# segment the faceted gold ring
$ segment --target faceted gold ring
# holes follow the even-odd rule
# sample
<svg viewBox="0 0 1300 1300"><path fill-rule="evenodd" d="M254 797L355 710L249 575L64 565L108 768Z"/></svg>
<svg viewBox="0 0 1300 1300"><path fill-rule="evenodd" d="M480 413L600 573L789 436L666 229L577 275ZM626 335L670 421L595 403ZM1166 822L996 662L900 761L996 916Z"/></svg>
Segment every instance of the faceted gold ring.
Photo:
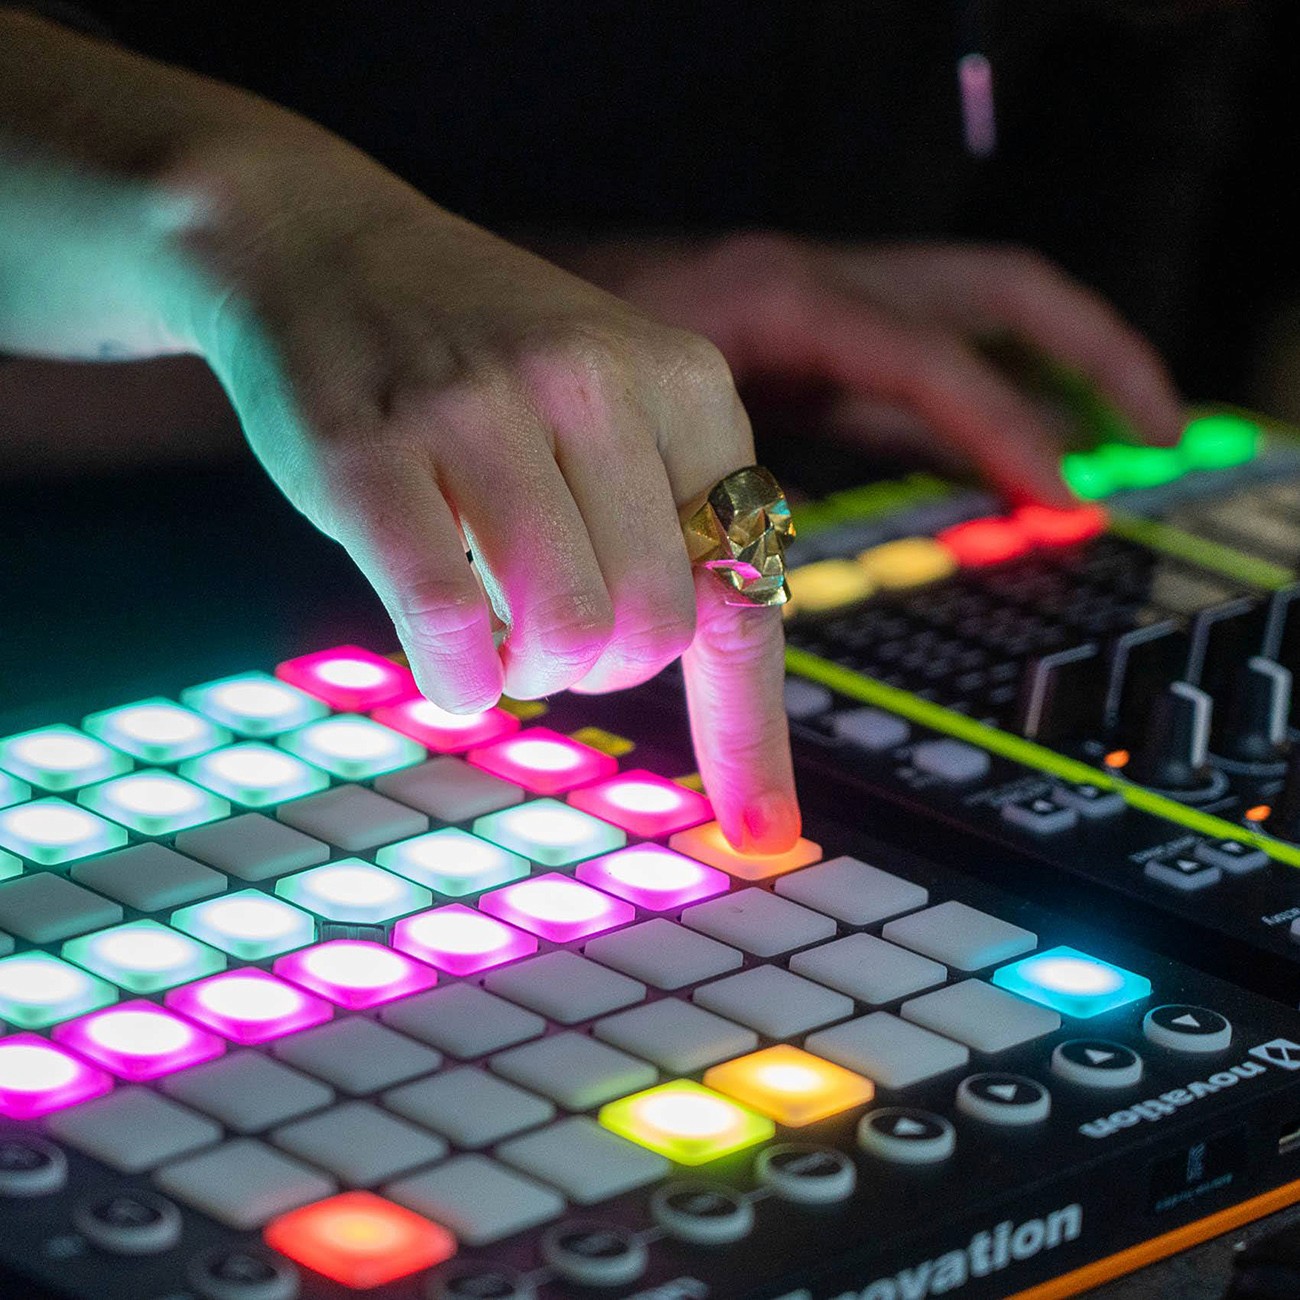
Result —
<svg viewBox="0 0 1300 1300"><path fill-rule="evenodd" d="M748 466L725 476L700 499L681 510L683 530L692 565L708 569L725 585L728 604L750 606L780 606L789 600L784 551L794 532L788 501L773 475L761 466Z"/></svg>

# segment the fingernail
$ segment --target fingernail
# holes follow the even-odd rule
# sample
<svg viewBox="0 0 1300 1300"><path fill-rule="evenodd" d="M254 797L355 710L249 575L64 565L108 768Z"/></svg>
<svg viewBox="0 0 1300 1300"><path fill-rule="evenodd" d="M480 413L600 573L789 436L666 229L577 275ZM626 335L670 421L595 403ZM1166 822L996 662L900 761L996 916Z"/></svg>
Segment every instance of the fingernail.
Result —
<svg viewBox="0 0 1300 1300"><path fill-rule="evenodd" d="M798 808L789 797L783 794L767 794L759 797L746 807L744 818L748 849L761 853L780 853L792 848L801 828Z"/></svg>

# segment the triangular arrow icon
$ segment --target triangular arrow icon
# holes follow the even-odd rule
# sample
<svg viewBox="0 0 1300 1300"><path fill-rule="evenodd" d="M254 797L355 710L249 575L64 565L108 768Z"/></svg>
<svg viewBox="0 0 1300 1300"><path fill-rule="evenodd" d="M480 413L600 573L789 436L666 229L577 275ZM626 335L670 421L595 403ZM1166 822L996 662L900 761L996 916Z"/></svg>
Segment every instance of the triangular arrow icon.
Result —
<svg viewBox="0 0 1300 1300"><path fill-rule="evenodd" d="M989 1084L986 1091L1006 1102L1013 1102L1018 1092L1017 1086L1013 1083Z"/></svg>
<svg viewBox="0 0 1300 1300"><path fill-rule="evenodd" d="M1089 1047L1084 1049L1085 1054L1090 1062L1095 1065L1104 1063L1114 1059L1116 1053Z"/></svg>
<svg viewBox="0 0 1300 1300"><path fill-rule="evenodd" d="M1191 1013L1185 1013L1172 1019L1171 1023L1177 1025L1198 1029L1202 1027L1198 1019Z"/></svg>
<svg viewBox="0 0 1300 1300"><path fill-rule="evenodd" d="M925 1126L905 1116L896 1118L892 1131L895 1136L915 1136L925 1133Z"/></svg>

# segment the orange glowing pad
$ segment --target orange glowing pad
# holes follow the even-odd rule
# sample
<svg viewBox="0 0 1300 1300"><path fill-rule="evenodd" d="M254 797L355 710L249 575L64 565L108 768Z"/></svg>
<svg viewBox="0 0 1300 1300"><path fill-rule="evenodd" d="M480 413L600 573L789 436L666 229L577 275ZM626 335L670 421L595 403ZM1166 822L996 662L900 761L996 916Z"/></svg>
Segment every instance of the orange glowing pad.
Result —
<svg viewBox="0 0 1300 1300"><path fill-rule="evenodd" d="M437 1264L453 1256L457 1247L449 1231L421 1216L369 1192L357 1191L341 1194L282 1215L268 1225L263 1235L267 1244L289 1258L345 1286L359 1290L375 1287Z"/></svg>
<svg viewBox="0 0 1300 1300"><path fill-rule="evenodd" d="M817 862L822 856L821 846L807 839L800 837L792 849L780 854L742 853L731 846L724 837L717 822L713 821L674 834L669 840L670 848L746 881L754 881L777 876Z"/></svg>
<svg viewBox="0 0 1300 1300"><path fill-rule="evenodd" d="M705 1084L788 1126L801 1127L871 1101L875 1093L872 1081L793 1046L778 1045L711 1067L704 1076Z"/></svg>

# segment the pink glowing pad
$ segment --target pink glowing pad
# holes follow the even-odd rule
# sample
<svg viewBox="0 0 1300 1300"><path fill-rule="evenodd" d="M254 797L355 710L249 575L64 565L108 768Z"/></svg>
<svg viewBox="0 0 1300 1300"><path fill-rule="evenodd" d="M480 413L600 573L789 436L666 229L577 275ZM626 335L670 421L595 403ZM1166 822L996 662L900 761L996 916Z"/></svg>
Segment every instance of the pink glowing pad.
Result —
<svg viewBox="0 0 1300 1300"><path fill-rule="evenodd" d="M478 902L482 910L551 941L565 942L586 937L630 922L636 913L631 905L558 873L549 873L522 881L483 895Z"/></svg>
<svg viewBox="0 0 1300 1300"><path fill-rule="evenodd" d="M233 1041L243 1044L264 1042L331 1019L334 1010L329 1003L254 967L227 972L171 990L164 998L168 1007Z"/></svg>
<svg viewBox="0 0 1300 1300"><path fill-rule="evenodd" d="M363 712L416 693L414 680L409 670L360 647L345 645L291 659L277 666L276 676L339 710Z"/></svg>
<svg viewBox="0 0 1300 1300"><path fill-rule="evenodd" d="M567 797L571 805L642 838L658 838L709 820L713 815L709 799L645 770L631 770L599 783L576 790Z"/></svg>
<svg viewBox="0 0 1300 1300"><path fill-rule="evenodd" d="M671 911L724 892L729 888L729 878L725 873L657 845L645 844L630 847L580 864L575 872L579 880L650 911Z"/></svg>
<svg viewBox="0 0 1300 1300"><path fill-rule="evenodd" d="M378 1005L433 987L437 981L437 974L432 968L378 943L361 940L340 939L330 941L286 955L273 964L275 974L313 991L346 1008L359 1009Z"/></svg>
<svg viewBox="0 0 1300 1300"><path fill-rule="evenodd" d="M118 1077L133 1081L151 1080L217 1057L225 1051L224 1041L146 1000L140 998L58 1025L52 1033L58 1042L103 1066Z"/></svg>
<svg viewBox="0 0 1300 1300"><path fill-rule="evenodd" d="M501 708L492 708L476 714L455 714L447 712L424 698L417 696L383 706L372 712L372 719L421 743L431 750L442 753L453 753L494 742L519 730L519 719Z"/></svg>
<svg viewBox="0 0 1300 1300"><path fill-rule="evenodd" d="M467 975L498 966L534 953L539 945L536 938L462 904L450 904L398 921L393 930L393 945L417 958L453 975Z"/></svg>
<svg viewBox="0 0 1300 1300"><path fill-rule="evenodd" d="M72 1056L36 1034L22 1033L0 1039L0 1116L22 1120L35 1118L104 1094L111 1090L113 1083L108 1074Z"/></svg>
<svg viewBox="0 0 1300 1300"><path fill-rule="evenodd" d="M487 746L471 750L466 756L469 762L506 780L517 784L532 792L545 795L559 794L585 784L612 776L617 772L617 761L610 756L546 728L534 727Z"/></svg>

